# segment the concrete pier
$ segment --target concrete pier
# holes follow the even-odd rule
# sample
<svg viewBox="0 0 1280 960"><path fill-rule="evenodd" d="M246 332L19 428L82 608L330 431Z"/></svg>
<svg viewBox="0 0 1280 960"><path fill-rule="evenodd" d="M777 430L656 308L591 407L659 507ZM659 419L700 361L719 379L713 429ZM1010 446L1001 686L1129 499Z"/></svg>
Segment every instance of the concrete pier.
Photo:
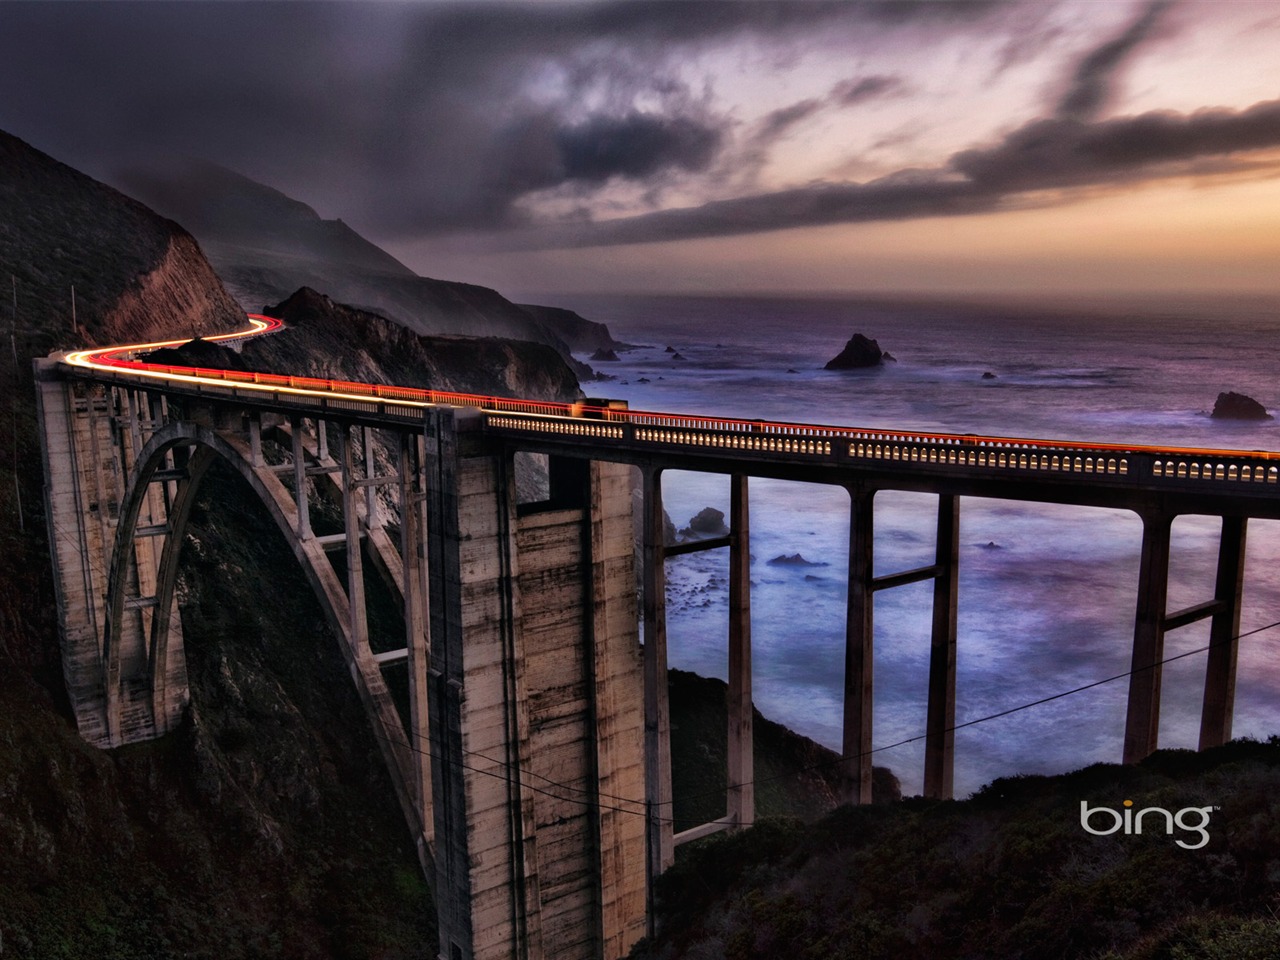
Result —
<svg viewBox="0 0 1280 960"><path fill-rule="evenodd" d="M444 595L432 630L436 727L441 730L436 761L437 896L446 957L621 958L646 930L645 857L645 785L641 663L637 641L628 471L622 466L585 462L553 472L552 500L516 507L509 454L494 453L467 432L468 417L437 417L437 476L447 479L431 498L432 594Z"/></svg>

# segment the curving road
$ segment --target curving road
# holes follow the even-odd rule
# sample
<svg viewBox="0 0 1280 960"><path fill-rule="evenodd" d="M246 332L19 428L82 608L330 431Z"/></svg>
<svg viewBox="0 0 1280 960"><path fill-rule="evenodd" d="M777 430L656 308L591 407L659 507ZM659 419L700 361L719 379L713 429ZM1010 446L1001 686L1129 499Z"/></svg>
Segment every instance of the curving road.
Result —
<svg viewBox="0 0 1280 960"><path fill-rule="evenodd" d="M178 384L221 384L243 390L340 400L377 401L389 406L424 407L434 404L470 406L497 414L519 414L524 429L581 433L584 420L630 426L629 438L678 448L721 447L763 452L825 454L864 460L903 460L941 466L955 465L1097 474L1131 474L1129 454L1153 478L1277 483L1277 468L1266 463L1280 460L1280 452L1084 442L985 435L887 431L883 429L727 418L627 409L625 404L559 403L295 376L156 364L136 357L159 348L182 346L184 339L73 351L61 359L71 366ZM250 313L248 329L204 339L223 343L276 332L285 326L278 319ZM604 446L622 434L611 429L592 428L587 435ZM516 425L499 416L489 421L498 430Z"/></svg>

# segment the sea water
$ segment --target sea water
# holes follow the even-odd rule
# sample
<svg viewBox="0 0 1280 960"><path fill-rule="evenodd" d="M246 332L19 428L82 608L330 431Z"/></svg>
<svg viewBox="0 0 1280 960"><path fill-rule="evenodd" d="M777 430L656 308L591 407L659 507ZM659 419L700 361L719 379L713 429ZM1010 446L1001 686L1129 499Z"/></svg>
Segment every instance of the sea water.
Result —
<svg viewBox="0 0 1280 960"><path fill-rule="evenodd" d="M1271 409L1280 406L1280 305L1273 301L1004 305L846 299L562 296L555 300L609 326L616 338L640 345L597 367L615 378L590 392L628 399L632 408L896 429L1041 438L1280 450L1280 421L1226 422L1207 416L1219 391L1245 392ZM956 722L961 724L1127 672L1130 662L1142 524L1128 511L966 498L961 503ZM839 751L841 739L849 499L841 488L751 479L752 624L755 703L764 714ZM1128 679L1121 679L956 731L955 794L962 797L999 775L1060 772L1121 757ZM927 581L875 594L874 761L895 770L908 794L921 789L932 589ZM675 557L667 563L670 665L723 679L727 665L727 550ZM936 497L883 491L875 499L875 576L933 562ZM1280 627L1241 639L1234 736L1264 737L1280 732ZM1168 609L1212 598L1219 519L1187 515L1174 522ZM1249 525L1242 633L1280 621L1280 523L1254 520ZM1206 654L1200 651L1164 667L1160 746L1196 747ZM678 527L707 505L728 513L728 482L721 476L673 471L664 475L665 506ZM856 331L876 339L897 360L868 370L835 372L822 369ZM1208 642L1208 620L1166 634L1166 657L1192 651ZM769 559L798 553L811 565L770 564Z"/></svg>

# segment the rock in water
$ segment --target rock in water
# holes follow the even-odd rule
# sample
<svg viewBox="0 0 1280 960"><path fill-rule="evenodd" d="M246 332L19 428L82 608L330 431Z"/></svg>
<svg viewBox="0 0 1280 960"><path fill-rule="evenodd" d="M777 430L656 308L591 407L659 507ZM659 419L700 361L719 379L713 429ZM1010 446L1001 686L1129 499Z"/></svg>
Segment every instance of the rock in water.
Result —
<svg viewBox="0 0 1280 960"><path fill-rule="evenodd" d="M885 354L880 348L877 341L857 332L847 343L842 351L825 365L824 369L839 370L871 367L883 364Z"/></svg>
<svg viewBox="0 0 1280 960"><path fill-rule="evenodd" d="M824 562L812 561L805 558L799 553L789 555L780 555L767 561L767 564L781 566L814 567L828 565Z"/></svg>
<svg viewBox="0 0 1280 960"><path fill-rule="evenodd" d="M1222 419L1257 420L1272 419L1261 403L1246 395L1233 392L1219 393L1210 417Z"/></svg>
<svg viewBox="0 0 1280 960"><path fill-rule="evenodd" d="M689 526L680 532L684 535L697 537L724 536L729 533L729 528L725 525L723 512L707 506L689 521Z"/></svg>
<svg viewBox="0 0 1280 960"><path fill-rule="evenodd" d="M590 357L591 361L596 362L616 362L621 359L613 349L603 347L596 350Z"/></svg>

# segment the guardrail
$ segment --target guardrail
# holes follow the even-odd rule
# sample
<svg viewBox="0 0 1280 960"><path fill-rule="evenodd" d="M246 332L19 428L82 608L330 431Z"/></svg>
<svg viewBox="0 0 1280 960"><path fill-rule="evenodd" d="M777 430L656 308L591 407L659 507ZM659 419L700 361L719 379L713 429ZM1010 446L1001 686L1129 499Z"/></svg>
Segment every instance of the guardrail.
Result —
<svg viewBox="0 0 1280 960"><path fill-rule="evenodd" d="M796 457L817 462L911 463L934 468L956 467L1004 472L1011 471L1167 482L1172 484L1278 485L1280 452L1241 451L905 431L720 417L627 409L625 401L596 399L569 403L493 396L323 378L151 363L136 356L140 351L179 345L180 341L79 351L64 359L84 373L86 368L102 379L116 377L145 386L157 379L181 391L251 400L329 412L417 418L422 408L439 404L474 407L486 411L485 426L496 431L579 439L604 444L625 442L648 446ZM279 331L281 322L265 316L249 315L254 329L208 339L233 340Z"/></svg>

